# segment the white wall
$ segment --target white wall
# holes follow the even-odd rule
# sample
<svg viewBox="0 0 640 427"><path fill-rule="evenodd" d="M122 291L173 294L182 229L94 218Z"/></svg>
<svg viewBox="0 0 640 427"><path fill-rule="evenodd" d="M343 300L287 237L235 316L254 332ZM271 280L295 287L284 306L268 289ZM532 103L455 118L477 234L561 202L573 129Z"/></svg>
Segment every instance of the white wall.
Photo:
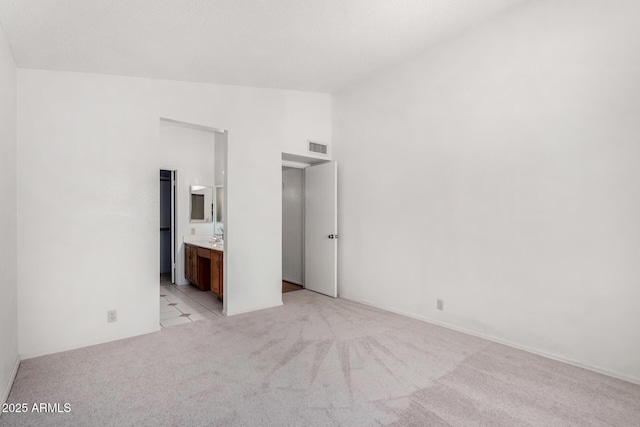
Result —
<svg viewBox="0 0 640 427"><path fill-rule="evenodd" d="M314 158L326 159L332 155L331 132L331 97L322 94L296 91L287 91L284 95L284 130L282 152ZM307 140L320 142L328 145L328 156L320 155L308 151Z"/></svg>
<svg viewBox="0 0 640 427"><path fill-rule="evenodd" d="M381 71L336 96L334 103L334 158L341 163L339 190L340 204L339 291L340 295L476 333L635 381L640 382L640 224L640 25L640 2L629 0L606 2L594 0L544 0L526 3L424 52L421 56ZM436 311L436 298L444 299L444 311Z"/></svg>
<svg viewBox="0 0 640 427"><path fill-rule="evenodd" d="M215 138L215 147L214 151L215 161L215 176L216 184L215 193L216 207L214 230L214 234L219 237L224 237L225 231L226 201L225 181L226 173L228 134L227 132L221 133L216 131Z"/></svg>
<svg viewBox="0 0 640 427"><path fill-rule="evenodd" d="M18 227L18 299L20 354L32 356L158 330L158 170L164 166L159 153L159 117L228 130L226 257L225 311L230 314L281 304L281 153L284 149L305 152L307 138L327 139L330 133L329 95L320 94L305 95L297 92L76 73L20 69L18 73L18 212L20 219ZM309 117L303 129L289 121L285 105L294 98L300 117ZM106 323L106 310L118 309L118 323ZM45 183L53 190L45 193L33 191ZM315 119L317 111L325 111ZM47 213L43 219L43 205Z"/></svg>
<svg viewBox="0 0 640 427"><path fill-rule="evenodd" d="M190 186L195 185L215 187L215 133L192 129L163 121L160 121L160 129L158 150L161 164L163 169L178 170L177 185L177 223L176 232L179 248L176 257L177 262L176 281L180 286L189 283L184 276L184 250L183 239L193 234L204 236L213 236L214 232L213 222L190 223ZM213 201L205 201L205 210L208 203Z"/></svg>
<svg viewBox="0 0 640 427"><path fill-rule="evenodd" d="M16 143L16 105L17 89L16 68L11 51L1 27L0 28L0 273L0 401L4 403L9 392L12 380L18 361L17 280L17 190Z"/></svg>
<svg viewBox="0 0 640 427"><path fill-rule="evenodd" d="M293 168L283 167L282 174L283 187L282 194L282 274L283 280L302 285L303 283L303 249L304 245L303 234L304 197L303 176L303 170Z"/></svg>
<svg viewBox="0 0 640 427"><path fill-rule="evenodd" d="M218 134L214 143L214 158L215 180L215 186L224 186L224 176L225 174L224 159L226 155L226 143L220 141L221 134Z"/></svg>

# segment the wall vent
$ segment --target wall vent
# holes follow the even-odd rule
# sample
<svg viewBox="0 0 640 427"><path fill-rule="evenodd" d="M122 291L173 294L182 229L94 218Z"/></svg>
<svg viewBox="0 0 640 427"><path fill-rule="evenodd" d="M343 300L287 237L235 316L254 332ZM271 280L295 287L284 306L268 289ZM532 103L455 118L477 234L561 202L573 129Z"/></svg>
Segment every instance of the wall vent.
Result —
<svg viewBox="0 0 640 427"><path fill-rule="evenodd" d="M328 154L328 145L326 144L321 143L312 141L308 141L308 151L311 152L326 155Z"/></svg>

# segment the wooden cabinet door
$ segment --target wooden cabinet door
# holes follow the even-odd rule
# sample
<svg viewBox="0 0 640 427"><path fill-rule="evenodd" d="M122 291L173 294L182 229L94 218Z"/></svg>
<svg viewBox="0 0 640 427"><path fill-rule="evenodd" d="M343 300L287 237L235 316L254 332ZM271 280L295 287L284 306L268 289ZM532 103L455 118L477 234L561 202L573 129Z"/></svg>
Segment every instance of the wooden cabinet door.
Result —
<svg viewBox="0 0 640 427"><path fill-rule="evenodd" d="M188 245L184 245L184 257L185 255L184 262L185 278L189 281L193 281L192 275L191 274L192 272L190 267L191 263L191 258L192 254L191 251L191 247Z"/></svg>
<svg viewBox="0 0 640 427"><path fill-rule="evenodd" d="M220 265L218 278L219 282L219 294L218 294L221 299L223 298L224 290L224 284L223 279L224 275L223 274L224 264L223 262L224 254L223 252L219 252L219 265Z"/></svg>
<svg viewBox="0 0 640 427"><path fill-rule="evenodd" d="M198 279L198 270L197 265L198 267L197 251L196 247L191 246L191 258L190 265L192 281L197 285L201 285Z"/></svg>
<svg viewBox="0 0 640 427"><path fill-rule="evenodd" d="M189 268L191 280L193 283L197 284L198 280L197 275L197 251L195 247L191 246L189 246Z"/></svg>
<svg viewBox="0 0 640 427"><path fill-rule="evenodd" d="M185 277L191 282L197 285L197 252L196 248L190 245L185 245Z"/></svg>
<svg viewBox="0 0 640 427"><path fill-rule="evenodd" d="M211 292L221 297L221 276L220 272L222 267L221 253L217 251L211 250Z"/></svg>

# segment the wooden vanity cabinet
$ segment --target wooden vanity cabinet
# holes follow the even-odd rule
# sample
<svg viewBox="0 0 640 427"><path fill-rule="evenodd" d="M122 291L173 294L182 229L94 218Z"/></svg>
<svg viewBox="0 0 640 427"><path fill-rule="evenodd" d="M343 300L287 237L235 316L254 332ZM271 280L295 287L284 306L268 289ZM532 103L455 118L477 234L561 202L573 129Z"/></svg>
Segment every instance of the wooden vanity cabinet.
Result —
<svg viewBox="0 0 640 427"><path fill-rule="evenodd" d="M211 289L211 276L210 261L211 257L210 250L198 247L197 248L196 275L197 280L196 283L198 287L201 291L207 291Z"/></svg>
<svg viewBox="0 0 640 427"><path fill-rule="evenodd" d="M215 294L221 299L223 295L223 253L218 251L212 250L211 253L210 272L211 270L211 292Z"/></svg>
<svg viewBox="0 0 640 427"><path fill-rule="evenodd" d="M197 279L197 247L190 245L185 245L185 276L187 280L195 284L198 280Z"/></svg>
<svg viewBox="0 0 640 427"><path fill-rule="evenodd" d="M187 280L203 291L210 291L222 299L223 295L223 252L211 249L199 247L191 244L185 243L185 276Z"/></svg>

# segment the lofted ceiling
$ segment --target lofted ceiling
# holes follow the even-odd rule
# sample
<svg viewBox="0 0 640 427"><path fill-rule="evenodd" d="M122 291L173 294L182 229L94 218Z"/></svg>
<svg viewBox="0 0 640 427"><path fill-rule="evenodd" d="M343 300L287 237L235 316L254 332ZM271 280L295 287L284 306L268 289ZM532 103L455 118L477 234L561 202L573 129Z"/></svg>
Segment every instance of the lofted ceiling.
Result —
<svg viewBox="0 0 640 427"><path fill-rule="evenodd" d="M453 32L458 31L524 0L0 0L0 21L13 52L17 67L94 73L310 91L333 92L377 69L409 56Z"/></svg>

